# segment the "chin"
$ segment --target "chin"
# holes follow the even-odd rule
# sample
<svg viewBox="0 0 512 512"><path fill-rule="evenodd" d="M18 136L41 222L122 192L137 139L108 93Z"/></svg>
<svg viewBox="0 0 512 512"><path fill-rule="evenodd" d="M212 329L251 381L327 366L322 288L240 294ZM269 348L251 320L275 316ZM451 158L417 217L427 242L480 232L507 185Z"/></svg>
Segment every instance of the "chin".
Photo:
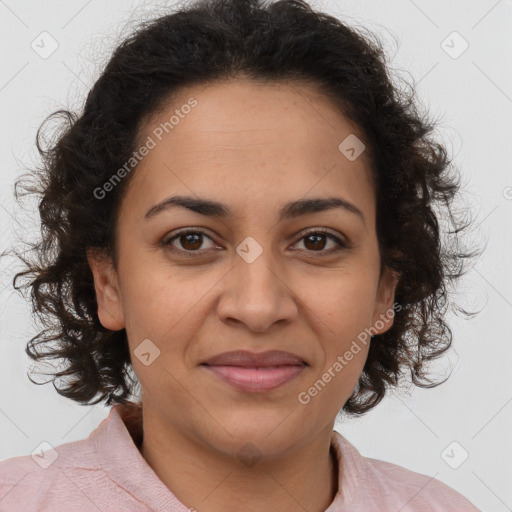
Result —
<svg viewBox="0 0 512 512"><path fill-rule="evenodd" d="M252 414L245 412L238 411L232 415L223 414L221 424L223 429L219 426L224 434L222 438L232 447L227 451L235 451L249 442L265 453L273 453L277 454L286 450L297 443L302 434L300 427L305 423L297 424L297 417L283 409L277 410L256 411Z"/></svg>

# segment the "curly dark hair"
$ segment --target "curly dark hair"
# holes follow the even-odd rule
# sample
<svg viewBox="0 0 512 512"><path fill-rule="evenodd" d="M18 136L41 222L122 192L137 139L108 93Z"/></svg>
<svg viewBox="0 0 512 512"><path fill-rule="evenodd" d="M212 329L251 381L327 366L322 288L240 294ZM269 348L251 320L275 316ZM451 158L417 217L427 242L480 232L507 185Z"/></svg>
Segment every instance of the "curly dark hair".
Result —
<svg viewBox="0 0 512 512"><path fill-rule="evenodd" d="M360 128L375 185L377 201L377 234L382 263L401 275L394 297L399 306L391 329L373 338L360 380L342 410L350 415L361 415L380 403L389 387L399 388L400 378L410 372L414 384L425 388L440 385L427 377L428 363L449 349L453 334L445 319L452 302L448 285L466 273L466 266L477 253L461 251L460 236L470 223L456 219L454 205L461 187L460 176L448 156L446 148L431 136L437 123L419 108L413 87L402 90L392 79L381 41L369 31L348 26L328 14L315 11L304 0L281 0L270 3L259 0L201 0L140 24L117 48L88 94L80 115L63 108L47 116L37 131L36 142L43 164L29 173L27 183L20 177L13 188L19 200L19 188L38 196L42 238L30 246L35 256L31 259L15 251L26 267L13 278L14 289L20 290L17 280L23 277L31 291L32 309L46 327L29 341L25 350L34 361L57 359L65 362L65 367L52 373L52 382L58 393L86 406L101 402L127 404L138 383L134 377L125 330L109 331L99 323L93 277L85 252L91 247L117 262L115 241L116 215L126 187L136 170L132 171L101 201L93 194L131 157L145 122L172 98L177 91L191 85L241 77L268 82L312 83ZM63 121L52 140L42 147L47 121ZM452 229L441 230L444 219ZM55 379L62 379L63 387L56 387ZM455 305L457 312L473 315Z"/></svg>

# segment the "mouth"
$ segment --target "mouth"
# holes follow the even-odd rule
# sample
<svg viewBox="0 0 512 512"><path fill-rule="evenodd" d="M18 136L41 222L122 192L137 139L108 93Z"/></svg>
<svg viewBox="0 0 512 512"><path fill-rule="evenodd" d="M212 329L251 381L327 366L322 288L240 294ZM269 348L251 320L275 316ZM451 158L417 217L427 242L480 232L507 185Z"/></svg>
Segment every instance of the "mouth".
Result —
<svg viewBox="0 0 512 512"><path fill-rule="evenodd" d="M295 354L279 351L270 351L262 353L253 353L246 351L236 351L220 354L199 365L210 372L216 377L238 390L248 392L263 392L275 389L295 379L308 365L305 361Z"/></svg>

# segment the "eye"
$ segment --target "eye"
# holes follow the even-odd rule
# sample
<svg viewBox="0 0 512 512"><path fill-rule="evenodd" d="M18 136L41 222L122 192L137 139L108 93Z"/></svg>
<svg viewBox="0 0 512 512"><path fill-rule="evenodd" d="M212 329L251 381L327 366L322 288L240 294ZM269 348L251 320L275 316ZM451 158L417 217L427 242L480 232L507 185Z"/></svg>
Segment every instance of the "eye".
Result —
<svg viewBox="0 0 512 512"><path fill-rule="evenodd" d="M341 250L349 246L341 240L341 239L325 229L315 229L303 234L299 242L303 242L306 247L306 252L318 252L327 255ZM328 250L323 250L326 245L325 238L335 241L335 248Z"/></svg>
<svg viewBox="0 0 512 512"><path fill-rule="evenodd" d="M348 244L342 241L341 239L325 229L315 229L304 233L297 243L302 242L306 248L299 250L324 254L330 254L348 248ZM200 254L203 250L200 249L206 239L210 240L215 247L216 243L204 232L200 230L192 230L188 229L180 232L169 238L163 240L162 245L166 248L186 256L194 256L194 252ZM326 246L325 238L334 241L334 247L328 250L324 250ZM181 247L174 245L175 240Z"/></svg>
<svg viewBox="0 0 512 512"><path fill-rule="evenodd" d="M213 242L211 238L202 231L198 230L185 230L176 234L172 237L164 240L162 243L165 247L171 250L183 253L187 256L194 252L201 252L197 250L203 245L203 238L206 238ZM172 244L176 239L183 249L177 248Z"/></svg>

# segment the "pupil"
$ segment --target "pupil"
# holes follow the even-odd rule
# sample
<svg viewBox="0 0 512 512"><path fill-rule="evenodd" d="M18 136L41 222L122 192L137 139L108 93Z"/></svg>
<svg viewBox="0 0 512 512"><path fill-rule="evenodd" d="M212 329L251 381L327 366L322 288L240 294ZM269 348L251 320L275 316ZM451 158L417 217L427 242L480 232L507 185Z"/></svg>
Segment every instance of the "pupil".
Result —
<svg viewBox="0 0 512 512"><path fill-rule="evenodd" d="M201 235L197 233L192 233L185 235L181 238L183 238L186 240L185 244L182 244L185 248L190 250L199 248L201 246L201 242L200 241ZM196 239L190 243L192 243L192 247L190 247L190 245L188 241L194 239ZM187 244L189 245L187 248Z"/></svg>
<svg viewBox="0 0 512 512"><path fill-rule="evenodd" d="M314 247L312 248L323 248L323 245L320 247L317 245L322 242L318 239L320 239L325 236L323 235L310 235L307 237L307 240L316 239L315 243L314 241Z"/></svg>

